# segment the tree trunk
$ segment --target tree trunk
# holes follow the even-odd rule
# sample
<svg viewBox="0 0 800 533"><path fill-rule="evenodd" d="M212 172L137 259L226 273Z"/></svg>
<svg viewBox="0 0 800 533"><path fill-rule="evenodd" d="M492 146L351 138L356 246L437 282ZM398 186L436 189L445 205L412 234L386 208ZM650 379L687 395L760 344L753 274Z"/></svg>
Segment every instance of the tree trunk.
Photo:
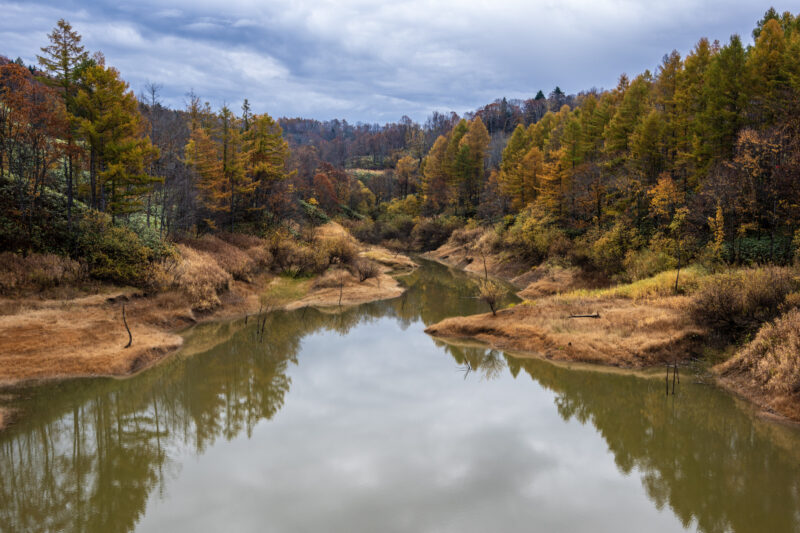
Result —
<svg viewBox="0 0 800 533"><path fill-rule="evenodd" d="M72 217L73 195L73 182L72 159L71 153L65 163L66 167L65 170L65 174L67 181L67 208L68 230L68 234L72 237Z"/></svg>

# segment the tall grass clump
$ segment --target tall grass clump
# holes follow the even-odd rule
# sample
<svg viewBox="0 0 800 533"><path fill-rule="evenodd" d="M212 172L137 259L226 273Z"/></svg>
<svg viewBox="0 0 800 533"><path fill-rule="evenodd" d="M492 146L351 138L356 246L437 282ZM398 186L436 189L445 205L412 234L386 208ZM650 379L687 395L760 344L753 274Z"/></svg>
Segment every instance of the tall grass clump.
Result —
<svg viewBox="0 0 800 533"><path fill-rule="evenodd" d="M69 258L53 254L41 254L35 253L24 256L10 252L1 252L0 257L0 294L7 295L24 290L33 290L40 291L54 287L77 282L84 280L86 276L86 270L80 263Z"/></svg>
<svg viewBox="0 0 800 533"><path fill-rule="evenodd" d="M796 272L786 267L766 267L760 268L745 269L709 276L696 293L690 305L690 313L695 322L711 328L721 335L734 337L752 331L761 324L775 318L783 309L788 296L800 288Z"/></svg>
<svg viewBox="0 0 800 533"><path fill-rule="evenodd" d="M763 326L754 339L729 361L723 364L722 369L724 374L745 372L753 382L773 394L800 394L800 309L794 308L773 322Z"/></svg>
<svg viewBox="0 0 800 533"><path fill-rule="evenodd" d="M174 278L173 283L176 288L184 292L189 298L191 307L197 310L204 311L212 309L220 304L219 293L229 288L232 277L227 271L223 270L211 254L190 247L184 244L178 244L177 247L180 253L180 257L174 270Z"/></svg>

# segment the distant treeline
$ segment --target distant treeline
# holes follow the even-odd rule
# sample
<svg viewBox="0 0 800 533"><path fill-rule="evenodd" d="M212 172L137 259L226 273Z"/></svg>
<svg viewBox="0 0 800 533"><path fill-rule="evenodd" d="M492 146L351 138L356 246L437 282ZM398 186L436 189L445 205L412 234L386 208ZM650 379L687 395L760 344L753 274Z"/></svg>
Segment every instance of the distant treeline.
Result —
<svg viewBox="0 0 800 533"><path fill-rule="evenodd" d="M11 250L37 249L45 239L41 221L52 220L67 243L73 238L75 209L104 212L112 224L141 224L163 237L221 229L257 232L288 221L320 221L338 215L358 222L373 239L403 237L423 218L451 229L472 219L516 236L511 243L531 258L559 257L611 271L623 269L626 259L646 250L664 265L698 259L722 262L787 262L796 248L800 200L800 19L770 8L753 32L754 44L746 47L736 34L725 44L701 39L685 58L675 51L665 55L656 72L620 77L617 88L567 95L558 88L526 100L498 100L464 116L436 112L422 125L404 116L398 123L370 125L253 114L246 99L240 111L213 108L191 93L188 109L172 110L159 103L159 86L151 85L137 98L100 53L89 54L68 22L59 20L35 67L3 59L0 66L0 170L7 209L0 217L0 244ZM62 193L64 213L53 215L53 201L43 204L44 191Z"/></svg>

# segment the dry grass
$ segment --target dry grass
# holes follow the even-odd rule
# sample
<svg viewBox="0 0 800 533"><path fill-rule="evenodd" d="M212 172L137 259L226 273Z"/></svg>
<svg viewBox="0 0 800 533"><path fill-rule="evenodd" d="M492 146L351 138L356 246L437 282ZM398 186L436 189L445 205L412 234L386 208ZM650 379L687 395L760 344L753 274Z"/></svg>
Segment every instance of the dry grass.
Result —
<svg viewBox="0 0 800 533"><path fill-rule="evenodd" d="M344 269L339 269L337 268L328 270L322 275L314 279L312 283L312 288L315 289L339 288L341 286L354 283L356 280L354 276L348 271Z"/></svg>
<svg viewBox="0 0 800 533"><path fill-rule="evenodd" d="M11 385L26 381L102 375L125 376L147 367L178 348L183 339L170 332L194 322L231 318L258 311L266 300L271 307L296 308L308 305L337 306L341 295L343 305L351 305L377 299L399 296L404 290L394 279L382 272L376 278L360 283L348 272L345 286L311 288L312 280L283 277L271 280L266 272L251 274L252 281L248 283L235 282L227 267L240 274L259 262L257 258L265 242L243 236L191 240L177 245L180 256L168 269L170 289L145 297L133 289L122 289L109 285L94 287L95 295L46 300L40 293L33 297L0 300L0 310L8 310L8 314L0 315L0 385ZM127 334L121 319L121 307L124 302L134 344L126 350ZM202 315L194 314L196 310L206 311ZM301 246L289 240L291 246ZM342 236L333 230L334 237Z"/></svg>
<svg viewBox="0 0 800 533"><path fill-rule="evenodd" d="M608 285L603 277L594 276L576 267L565 267L560 265L545 263L518 277L513 282L526 287L517 294L523 299L534 299L548 296L582 290L584 295L597 288Z"/></svg>
<svg viewBox="0 0 800 533"><path fill-rule="evenodd" d="M507 257L502 253L498 253L497 246L498 239L494 230L490 229L459 230L455 238L451 237L447 242L434 251L426 253L424 257L485 277L487 275L508 280L520 288L524 288L529 281L519 281L518 277L528 272L531 268L531 264ZM473 238L477 240L467 240Z"/></svg>
<svg viewBox="0 0 800 533"><path fill-rule="evenodd" d="M663 298L667 298L675 295L675 289L676 270L669 270L658 274L652 277L603 289L584 290L584 289L572 291L563 295L565 299L598 298L624 298L636 300L643 300ZM678 287L679 294L692 294L698 290L703 279L707 276L707 272L700 266L691 266L680 271Z"/></svg>
<svg viewBox="0 0 800 533"><path fill-rule="evenodd" d="M15 294L25 291L41 291L58 286L77 283L86 279L86 269L79 263L66 257L50 254L41 254L35 253L25 256L9 252L2 252L0 256L0 294Z"/></svg>
<svg viewBox="0 0 800 533"><path fill-rule="evenodd" d="M753 331L761 324L776 317L788 302L790 306L794 298L792 293L800 288L797 272L788 267L764 267L738 270L715 275L706 279L692 301L690 312L696 322L714 329L719 334L734 338L741 333Z"/></svg>
<svg viewBox="0 0 800 533"><path fill-rule="evenodd" d="M773 322L764 325L753 340L739 351L734 357L715 368L729 385L754 400L761 405L790 418L800 421L800 309L792 309Z"/></svg>
<svg viewBox="0 0 800 533"><path fill-rule="evenodd" d="M696 348L702 331L687 322L685 313L686 297L665 298L642 305L627 298L589 299L562 299L551 297L497 312L496 317L489 314L450 318L428 328L426 332L437 337L452 338L473 338L499 348L532 353L552 359L598 363L633 368L639 368L689 357ZM600 318L569 318L570 315L599 313Z"/></svg>
<svg viewBox="0 0 800 533"><path fill-rule="evenodd" d="M385 248L376 246L370 246L367 250L360 252L360 256L395 270L408 270L416 268L417 264L412 260L398 251L393 253Z"/></svg>
<svg viewBox="0 0 800 533"><path fill-rule="evenodd" d="M257 272L259 266L254 259L243 250L221 239L214 236L206 235L201 238L195 239L186 239L181 243L187 246L198 252L203 252L212 258L218 265L223 270L230 274L234 279L246 281L251 281L251 276Z"/></svg>
<svg viewBox="0 0 800 533"><path fill-rule="evenodd" d="M146 298L126 301L128 319L133 335L133 345L127 349L122 349L127 341L127 334L121 319L121 301L99 295L70 301L52 302L51 306L13 315L0 317L0 383L8 384L23 380L73 376L128 374L144 367L181 344L180 337L163 331L147 321L158 316L164 311L156 311L153 317L146 316L150 311ZM127 296L119 297L124 301Z"/></svg>
<svg viewBox="0 0 800 533"><path fill-rule="evenodd" d="M193 249L185 245L177 245L181 258L175 270L175 286L187 294L194 309L201 310L209 310L220 304L218 293L229 288L233 277L220 267L214 257L207 253Z"/></svg>

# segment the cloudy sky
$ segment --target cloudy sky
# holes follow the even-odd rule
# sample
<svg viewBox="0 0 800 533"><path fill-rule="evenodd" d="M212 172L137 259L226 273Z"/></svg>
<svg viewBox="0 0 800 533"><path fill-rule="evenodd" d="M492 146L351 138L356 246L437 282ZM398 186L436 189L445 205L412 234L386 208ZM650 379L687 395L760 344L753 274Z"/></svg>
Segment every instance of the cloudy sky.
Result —
<svg viewBox="0 0 800 533"><path fill-rule="evenodd" d="M297 116L370 122L397 121L403 114L422 121L432 110L465 112L501 97L525 98L558 85L568 93L592 87L613 87L620 73L635 74L656 66L664 54L675 48L684 55L702 35L725 42L735 32L749 42L751 30L772 2L757 0L500 0L401 0L382 2L375 0L148 0L121 2L114 0L34 0L10 3L0 0L0 54L32 62L58 18L66 18L83 36L87 49L102 51L138 94L149 80L162 85L162 101L172 106L184 106L189 89L216 106L225 102L237 108L246 96L256 112L266 111L275 116ZM798 7L776 5L779 10Z"/></svg>

